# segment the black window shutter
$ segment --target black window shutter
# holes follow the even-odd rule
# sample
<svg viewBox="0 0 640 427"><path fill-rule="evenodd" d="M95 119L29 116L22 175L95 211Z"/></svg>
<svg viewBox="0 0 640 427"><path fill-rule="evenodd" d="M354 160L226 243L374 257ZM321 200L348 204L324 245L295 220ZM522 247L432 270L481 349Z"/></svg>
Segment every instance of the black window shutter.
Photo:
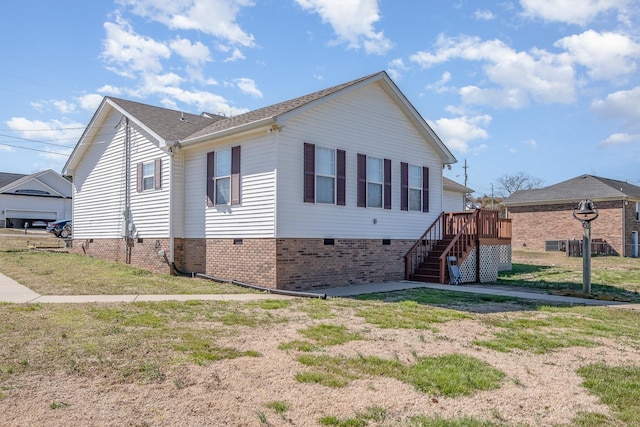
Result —
<svg viewBox="0 0 640 427"><path fill-rule="evenodd" d="M304 187L304 202L315 203L315 144L308 143L304 143L304 179L303 183Z"/></svg>
<svg viewBox="0 0 640 427"><path fill-rule="evenodd" d="M214 180L215 156L215 152L208 152L207 157L206 192L207 206L214 206L215 186Z"/></svg>
<svg viewBox="0 0 640 427"><path fill-rule="evenodd" d="M427 167L423 167L423 201L422 199L423 205L423 212L429 212L429 168Z"/></svg>
<svg viewBox="0 0 640 427"><path fill-rule="evenodd" d="M358 154L357 157L357 207L366 207L366 184L367 186L366 177L366 155L362 154Z"/></svg>
<svg viewBox="0 0 640 427"><path fill-rule="evenodd" d="M336 172L337 172L336 193L336 201L337 205L345 206L346 202L346 152L343 150L336 150L337 157L336 161L337 165Z"/></svg>
<svg viewBox="0 0 640 427"><path fill-rule="evenodd" d="M143 162L137 163L137 192L142 192L143 190L143 175L142 177L143 171L143 163L141 163Z"/></svg>
<svg viewBox="0 0 640 427"><path fill-rule="evenodd" d="M405 162L401 162L401 210L408 211L408 163Z"/></svg>
<svg viewBox="0 0 640 427"><path fill-rule="evenodd" d="M231 204L236 205L240 204L240 146L234 146L231 150Z"/></svg>
<svg viewBox="0 0 640 427"><path fill-rule="evenodd" d="M154 189L158 190L162 188L162 159L155 159L154 170Z"/></svg>
<svg viewBox="0 0 640 427"><path fill-rule="evenodd" d="M391 200L391 159L384 159L384 209L391 209L392 205Z"/></svg>

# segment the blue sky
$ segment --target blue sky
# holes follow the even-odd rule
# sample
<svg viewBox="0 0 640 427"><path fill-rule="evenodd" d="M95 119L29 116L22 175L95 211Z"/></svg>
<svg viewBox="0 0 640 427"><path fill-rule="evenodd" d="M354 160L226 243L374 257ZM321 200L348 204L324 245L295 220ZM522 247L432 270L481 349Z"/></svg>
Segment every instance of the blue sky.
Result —
<svg viewBox="0 0 640 427"><path fill-rule="evenodd" d="M185 0L96 1L72 0L58 2L30 0L4 3L0 21L0 172L30 173L49 168L59 172L103 96L109 95L198 114L202 111L234 115L385 70L459 160L445 175L464 184L464 161L467 165L467 184L479 195L490 194L499 177L523 172L551 184L586 173L640 184L640 2L636 0L533 0L506 1L458 0L443 2L416 0Z"/></svg>

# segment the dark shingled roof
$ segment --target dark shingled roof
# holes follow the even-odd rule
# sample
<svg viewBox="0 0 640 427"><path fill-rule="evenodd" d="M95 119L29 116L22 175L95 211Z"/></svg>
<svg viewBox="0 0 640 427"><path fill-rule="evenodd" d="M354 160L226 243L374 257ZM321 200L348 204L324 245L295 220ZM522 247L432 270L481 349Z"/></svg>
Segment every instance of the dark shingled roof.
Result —
<svg viewBox="0 0 640 427"><path fill-rule="evenodd" d="M368 79L383 72L379 72L348 82L296 98L252 111L236 116L220 120L190 135L188 139L192 139L222 131L272 117L276 117L319 99L337 92L343 89Z"/></svg>
<svg viewBox="0 0 640 427"><path fill-rule="evenodd" d="M622 181L604 178L586 174L551 186L543 188L528 190L520 190L515 192L503 201L503 204L510 206L550 203L560 203L570 201L576 202L586 198L593 200L604 199L617 199L628 198L640 200L640 187Z"/></svg>
<svg viewBox="0 0 640 427"><path fill-rule="evenodd" d="M166 141L174 141L183 139L205 127L217 121L224 120L226 117L215 115L210 115L210 117L186 113L180 111L163 108L112 97L107 97L112 101L129 113L131 116L136 118Z"/></svg>
<svg viewBox="0 0 640 427"><path fill-rule="evenodd" d="M2 188L17 180L26 176L28 176L24 174L6 173L4 173L0 172L0 188Z"/></svg>

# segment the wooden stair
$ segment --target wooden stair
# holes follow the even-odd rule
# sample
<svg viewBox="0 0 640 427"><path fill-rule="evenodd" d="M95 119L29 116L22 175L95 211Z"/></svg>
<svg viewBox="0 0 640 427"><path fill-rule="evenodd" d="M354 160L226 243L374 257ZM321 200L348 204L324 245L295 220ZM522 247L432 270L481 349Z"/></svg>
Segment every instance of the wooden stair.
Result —
<svg viewBox="0 0 640 427"><path fill-rule="evenodd" d="M430 283L440 283L440 262L439 258L452 241L455 236L449 236L437 242L429 253L428 257L421 263L417 267L411 276L409 280ZM448 268L445 271L445 278L447 284L449 281Z"/></svg>

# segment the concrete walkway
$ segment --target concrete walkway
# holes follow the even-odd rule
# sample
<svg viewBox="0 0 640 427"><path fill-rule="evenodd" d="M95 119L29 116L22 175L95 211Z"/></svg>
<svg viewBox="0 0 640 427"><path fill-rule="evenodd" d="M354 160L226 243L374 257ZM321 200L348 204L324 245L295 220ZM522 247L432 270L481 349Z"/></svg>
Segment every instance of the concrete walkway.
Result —
<svg viewBox="0 0 640 427"><path fill-rule="evenodd" d="M0 302L13 303L78 303L158 301L216 300L227 301L248 301L270 299L281 299L294 298L291 296L268 293L224 294L207 294L147 295L41 295L0 273ZM640 310L640 304L633 304L622 302L591 299L586 299L494 287L488 287L480 285L457 286L407 281L399 281L332 288L316 289L313 293L324 294L328 297L348 297L358 295L421 288L490 295L495 295L515 298L581 305L605 306Z"/></svg>

